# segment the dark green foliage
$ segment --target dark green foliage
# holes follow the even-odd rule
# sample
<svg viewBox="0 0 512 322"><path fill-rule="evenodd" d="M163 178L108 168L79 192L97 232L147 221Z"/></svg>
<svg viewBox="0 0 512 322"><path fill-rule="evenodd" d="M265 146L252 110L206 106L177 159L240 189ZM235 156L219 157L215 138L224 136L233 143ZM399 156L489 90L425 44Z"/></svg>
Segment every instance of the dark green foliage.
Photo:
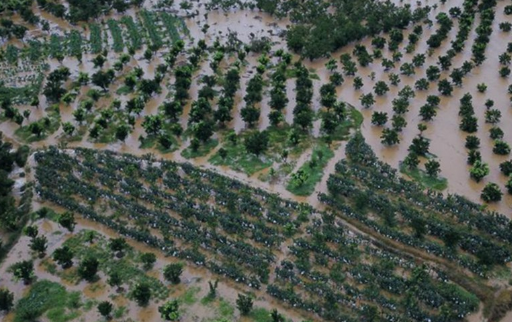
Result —
<svg viewBox="0 0 512 322"><path fill-rule="evenodd" d="M113 304L108 301L102 301L97 305L97 309L98 311L103 317L108 318L109 318L111 313L113 309Z"/></svg>
<svg viewBox="0 0 512 322"><path fill-rule="evenodd" d="M506 155L510 154L511 149L508 143L501 140L496 140L493 149L493 153L500 155Z"/></svg>
<svg viewBox="0 0 512 322"><path fill-rule="evenodd" d="M434 160L429 160L429 161L425 163L425 165L426 171L429 176L436 177L440 171L440 164L438 161Z"/></svg>
<svg viewBox="0 0 512 322"><path fill-rule="evenodd" d="M34 272L33 263L32 261L22 261L14 264L9 267L8 271L12 273L15 279L19 280L23 280L24 284L30 284L34 276Z"/></svg>
<svg viewBox="0 0 512 322"><path fill-rule="evenodd" d="M59 101L62 96L66 94L66 90L62 87L64 83L70 75L70 70L66 67L61 67L51 72L49 75L48 74L46 85L43 91L43 93L47 98L50 102L55 102Z"/></svg>
<svg viewBox="0 0 512 322"><path fill-rule="evenodd" d="M93 280L97 277L96 274L98 270L99 264L99 262L95 257L89 256L85 258L84 258L80 263L77 271L80 277L90 282L95 281Z"/></svg>
<svg viewBox="0 0 512 322"><path fill-rule="evenodd" d="M511 173L512 175L512 160L508 160L510 161L505 161L500 164L499 167L501 172L506 176L510 176Z"/></svg>
<svg viewBox="0 0 512 322"><path fill-rule="evenodd" d="M167 301L163 306L158 307L158 310L161 315L161 318L167 321L177 321L180 319L179 304L177 300Z"/></svg>
<svg viewBox="0 0 512 322"><path fill-rule="evenodd" d="M215 280L212 284L212 281L208 281L209 289L209 291L207 297L211 299L215 298L217 294L218 280Z"/></svg>
<svg viewBox="0 0 512 322"><path fill-rule="evenodd" d="M373 125L381 126L385 125L388 120L388 116L386 112L373 112L371 121Z"/></svg>
<svg viewBox="0 0 512 322"><path fill-rule="evenodd" d="M380 303L393 301L397 318L408 319L409 305L403 290L408 291L413 302L430 310L421 317L439 319L441 304L454 314L464 316L478 308L478 298L453 283L452 275L444 274L444 265L425 267L425 275L415 274L416 262L376 246L370 246L359 236L350 234L341 217L364 222L367 227L393 238L398 246L406 244L452 263L464 258L466 269L480 273L475 257L468 249L480 250L480 234L493 244L495 263L505 263L510 255L508 245L497 236L507 232L490 217L481 219L469 229L467 224L456 223L462 214L472 221L476 218L469 203L466 211L456 214L452 208L459 200L449 203L446 198L428 193L400 177L390 168L382 164L365 144L361 135L355 134L355 138L347 143L347 157L336 165L338 181L328 180L328 190L336 192L342 201L338 202L319 196L329 209L318 213L307 205L283 200L276 195L259 190L208 170L164 160L161 167L150 166L156 160L151 156L140 158L125 154L76 148L73 156L51 148L36 154L38 191L42 198L105 224L121 233L165 252L256 289L265 288L270 296L301 309L316 311L321 320L340 319L359 321L365 319L361 312L372 313L371 305L386 310ZM96 211L80 203L91 195L92 199L100 190L110 198L112 211L118 211L119 217ZM442 239L445 229L444 223L463 229L460 245L453 252L433 238ZM412 217L429 218L425 238L417 238L408 224ZM277 264L272 249L282 246L285 241L289 251ZM87 172L92 170L94 174L88 181L71 177L68 173ZM334 305L338 300L349 300L356 297L363 299L354 306ZM287 238L284 232L291 224L299 233ZM353 203L356 195L368 213L361 212ZM496 235L484 233L482 222L491 226ZM58 188L62 186L75 197L71 201ZM109 189L110 185L120 185L125 192ZM151 227L159 233L154 234L139 227ZM163 204L173 207L170 212L161 210ZM367 300L368 296L379 296L380 301ZM123 261L102 261L102 266ZM227 138L224 147L231 149L232 145ZM142 160L150 160L147 166L141 167ZM429 306L434 298L438 308ZM428 206L428 217L422 212ZM321 289L323 301L317 297ZM370 178L364 181L355 175ZM344 162L354 162L349 168ZM440 211L446 212L446 216L439 216ZM152 191L145 190L151 184Z"/></svg>
<svg viewBox="0 0 512 322"><path fill-rule="evenodd" d="M115 252L121 252L127 248L128 246L128 245L125 238L120 237L118 238L114 238L110 239L109 246L110 249Z"/></svg>
<svg viewBox="0 0 512 322"><path fill-rule="evenodd" d="M15 322L28 322L37 321L46 312L51 309L61 308L64 310L67 308L73 308L72 303L68 301L70 293L67 293L65 288L61 285L47 280L42 280L37 282L30 288L29 293L18 301L15 308L16 313L15 318Z"/></svg>
<svg viewBox="0 0 512 322"><path fill-rule="evenodd" d="M471 135L470 135L466 137L465 147L468 149L476 149L480 147L480 141L478 137Z"/></svg>
<svg viewBox="0 0 512 322"><path fill-rule="evenodd" d="M273 3L271 12L279 16L285 16L290 14L297 19L296 24L291 27L287 35L288 48L300 53L305 57L312 59L326 56L329 52L337 49L353 41L369 35L375 35L381 32L393 30L391 34L391 45L395 46L403 40L403 34L394 28L404 28L413 18L412 12L408 9L373 2L361 3L357 6L350 3L332 3L332 7L327 4L319 5L310 1L306 1L303 6L296 6L290 5L289 1L278 1ZM378 48L384 47L385 41L377 41L373 44ZM316 13L304 11L306 7L314 8ZM418 10L418 17L424 16L423 10ZM343 22L351 21L350 27Z"/></svg>
<svg viewBox="0 0 512 322"><path fill-rule="evenodd" d="M247 106L243 108L240 111L242 119L247 123L249 127L254 127L255 124L259 121L260 115L260 109L256 107L252 106Z"/></svg>
<svg viewBox="0 0 512 322"><path fill-rule="evenodd" d="M416 237L421 239L427 233L427 229L425 220L424 219L419 217L416 217L411 220L411 224L410 224L414 231Z"/></svg>
<svg viewBox="0 0 512 322"><path fill-rule="evenodd" d="M476 150L469 150L468 154L467 163L470 165L474 165L476 161L481 161L481 155L480 151Z"/></svg>
<svg viewBox="0 0 512 322"><path fill-rule="evenodd" d="M13 293L6 289L2 288L1 290L0 288L0 311L8 311L12 308L13 304L14 297Z"/></svg>
<svg viewBox="0 0 512 322"><path fill-rule="evenodd" d="M74 216L75 215L71 212L68 211L63 213L59 216L58 221L59 225L67 229L72 233L76 224Z"/></svg>
<svg viewBox="0 0 512 322"><path fill-rule="evenodd" d="M153 253L147 252L149 253L145 253L141 254L140 259L143 264L144 269L147 270L151 269L156 261L156 255Z"/></svg>
<svg viewBox="0 0 512 322"><path fill-rule="evenodd" d="M53 259L64 269L68 268L72 266L73 262L72 260L74 255L72 251L67 246L63 246L63 247L56 249L53 254Z"/></svg>
<svg viewBox="0 0 512 322"><path fill-rule="evenodd" d="M417 154L413 152L409 152L409 153L404 160L403 163L408 169L412 170L417 168L420 162L420 161Z"/></svg>
<svg viewBox="0 0 512 322"><path fill-rule="evenodd" d="M408 151L412 152L419 156L425 156L429 151L430 144L430 140L422 136L418 136L413 139L411 144L408 149Z"/></svg>
<svg viewBox="0 0 512 322"><path fill-rule="evenodd" d="M459 126L460 129L468 133L473 133L477 131L478 130L478 126L477 122L478 120L476 117L472 116L465 116L467 117L463 117Z"/></svg>
<svg viewBox="0 0 512 322"><path fill-rule="evenodd" d="M400 141L399 137L398 136L398 132L394 129L384 128L386 129L383 129L381 137L381 143L391 146L399 143Z"/></svg>
<svg viewBox="0 0 512 322"><path fill-rule="evenodd" d="M245 138L244 145L248 153L253 153L251 154L259 155L267 150L269 142L268 132L264 131L260 132L256 131L251 133Z"/></svg>
<svg viewBox="0 0 512 322"><path fill-rule="evenodd" d="M31 225L33 226L26 226L24 229L24 233L29 237L33 238L37 236L38 234L38 229L36 225Z"/></svg>
<svg viewBox="0 0 512 322"><path fill-rule="evenodd" d="M37 252L40 258L44 258L48 244L46 243L48 242L46 237L44 236L38 236L40 237L35 237L31 239L31 241L30 248L35 252Z"/></svg>
<svg viewBox="0 0 512 322"><path fill-rule="evenodd" d="M248 315L251 311L253 306L253 298L250 296L244 295L239 293L236 302L237 307L240 312L241 315L244 316Z"/></svg>
<svg viewBox="0 0 512 322"><path fill-rule="evenodd" d="M503 131L498 127L493 127L489 130L490 134L490 138L494 140L502 139L504 135Z"/></svg>
<svg viewBox="0 0 512 322"><path fill-rule="evenodd" d="M181 280L180 277L183 272L184 265L181 263L175 263L171 264L168 264L164 269L163 274L164 278L174 284L179 284Z"/></svg>
<svg viewBox="0 0 512 322"><path fill-rule="evenodd" d="M110 84L111 85L112 81L114 80L115 74L114 70L110 69L106 71L105 72L101 70L93 74L91 80L94 85L101 87L105 92Z"/></svg>
<svg viewBox="0 0 512 322"><path fill-rule="evenodd" d="M114 272L111 272L107 281L107 283L111 286L119 287L122 283L122 280L120 274L116 271L112 271Z"/></svg>
<svg viewBox="0 0 512 322"><path fill-rule="evenodd" d="M149 286L147 284L143 283L137 283L131 293L131 295L135 301L136 301L139 306L146 306L151 298L151 290Z"/></svg>
<svg viewBox="0 0 512 322"><path fill-rule="evenodd" d="M270 314L270 319L271 317L272 322L285 322L285 320L284 316L277 311L277 309L273 309Z"/></svg>
<svg viewBox="0 0 512 322"><path fill-rule="evenodd" d="M486 202L496 202L501 200L503 194L501 190L497 184L493 183L488 183L484 188L482 191L481 196L482 200Z"/></svg>
<svg viewBox="0 0 512 322"><path fill-rule="evenodd" d="M470 170L470 177L476 181L478 183L481 179L489 174L489 167L487 163L484 163L478 160L474 162L473 166Z"/></svg>
<svg viewBox="0 0 512 322"><path fill-rule="evenodd" d="M510 194L512 194L512 178L509 178L509 179L506 184L505 187L507 188L507 192Z"/></svg>
<svg viewBox="0 0 512 322"><path fill-rule="evenodd" d="M456 229L452 228L448 228L444 233L445 234L441 237L445 243L446 247L451 248L455 248L461 240L461 236L460 232Z"/></svg>

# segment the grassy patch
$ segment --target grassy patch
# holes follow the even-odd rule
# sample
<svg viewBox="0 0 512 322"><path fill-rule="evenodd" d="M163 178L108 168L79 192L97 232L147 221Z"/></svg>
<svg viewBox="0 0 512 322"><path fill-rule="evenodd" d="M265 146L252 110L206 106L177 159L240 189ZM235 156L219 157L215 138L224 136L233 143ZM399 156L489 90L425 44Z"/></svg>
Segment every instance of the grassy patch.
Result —
<svg viewBox="0 0 512 322"><path fill-rule="evenodd" d="M441 191L447 188L448 182L446 178L440 177L432 177L428 175L425 171L419 169L415 169L411 170L404 166L400 164L400 172L406 175L415 181L423 187L437 190Z"/></svg>
<svg viewBox="0 0 512 322"><path fill-rule="evenodd" d="M195 304L198 300L197 295L200 291L201 289L198 287L191 287L192 288L188 288L186 291L179 299L180 302L186 305L191 305Z"/></svg>
<svg viewBox="0 0 512 322"><path fill-rule="evenodd" d="M295 68L289 68L285 71L285 75L287 79L294 78L298 77L297 76L297 69ZM312 68L309 69L310 75L309 73L310 79L319 80L320 80L320 78L316 72L316 70Z"/></svg>
<svg viewBox="0 0 512 322"><path fill-rule="evenodd" d="M45 280L41 280L33 284L28 294L17 302L15 310L15 322L35 321L34 320L46 313L49 320L53 322L65 322L74 319L80 315L76 310L80 305L79 301L80 297L80 293L68 293L62 285Z"/></svg>
<svg viewBox="0 0 512 322"><path fill-rule="evenodd" d="M289 139L291 129L292 130L291 126L285 126L283 127L269 127L267 131L269 135L269 152L276 156L280 156L283 150L288 150L291 157L292 156L299 156L307 149L311 146L312 142L309 133L300 131L297 132L298 136L298 143L292 143Z"/></svg>
<svg viewBox="0 0 512 322"><path fill-rule="evenodd" d="M95 307L98 303L98 301L93 299L89 299L84 303L83 307L84 311L89 311Z"/></svg>
<svg viewBox="0 0 512 322"><path fill-rule="evenodd" d="M364 120L364 117L362 113L354 107L350 105L349 104L350 107L349 114L352 121L352 124L355 129L360 129L361 126Z"/></svg>
<svg viewBox="0 0 512 322"><path fill-rule="evenodd" d="M206 296L202 298L200 302L203 305L209 306L207 305L209 305L216 300L216 299L217 298L207 295Z"/></svg>
<svg viewBox="0 0 512 322"><path fill-rule="evenodd" d="M225 300L221 298L219 301L219 305L218 312L221 317L229 317L233 316L235 310L232 304Z"/></svg>
<svg viewBox="0 0 512 322"><path fill-rule="evenodd" d="M190 146L185 149L181 152L181 154L184 158L189 159L200 157L203 157L209 154L218 144L218 140L214 139L211 139L202 145L195 151L194 152Z"/></svg>
<svg viewBox="0 0 512 322"><path fill-rule="evenodd" d="M243 172L249 175L249 176L257 172L269 167L273 164L272 160L265 156L257 156L253 154L247 152L243 144L240 142L235 145L228 143L222 147L227 151L227 156L224 158L221 157L218 152L209 159L209 162L214 165L222 165L227 166L237 171Z"/></svg>
<svg viewBox="0 0 512 322"><path fill-rule="evenodd" d="M60 307L56 307L58 308L53 308L48 311L47 315L46 315L49 320L53 322L65 322L73 320L80 316L80 312L74 311L68 312L67 313L66 308Z"/></svg>
<svg viewBox="0 0 512 322"><path fill-rule="evenodd" d="M117 95L124 95L128 94L132 92L132 88L131 90L128 86L124 85L120 87L119 87L116 92Z"/></svg>
<svg viewBox="0 0 512 322"><path fill-rule="evenodd" d="M56 275L57 271L57 266L53 263L49 262L49 260L47 257L41 264L44 268L44 270L53 275Z"/></svg>
<svg viewBox="0 0 512 322"><path fill-rule="evenodd" d="M225 158L221 157L217 151L208 161L214 165L222 165L227 166L234 170L244 172L250 176L257 172L267 168L271 166L274 161L265 155L257 156L246 151L242 140L239 139L237 144L233 144L230 142L226 142L222 147L228 152Z"/></svg>
<svg viewBox="0 0 512 322"><path fill-rule="evenodd" d="M99 137L96 139L94 139L94 142L106 144L111 143L113 143L117 141L116 135L117 127L114 123L108 127L101 130L100 133Z"/></svg>
<svg viewBox="0 0 512 322"><path fill-rule="evenodd" d="M273 168L266 172L259 175L258 179L263 182L270 182L277 179L286 177L287 176L292 172L295 167L296 163L295 161L291 161L293 162L288 162L279 164L278 168ZM274 169L274 173L272 175L272 169Z"/></svg>
<svg viewBox="0 0 512 322"><path fill-rule="evenodd" d="M140 144L139 148L142 149L148 149L153 148L157 140L158 139L154 136L149 135L149 136L144 137L144 138L139 140Z"/></svg>
<svg viewBox="0 0 512 322"><path fill-rule="evenodd" d="M296 173L292 174L292 178L288 183L286 189L296 195L305 196L311 195L313 192L317 183L322 179L324 168L328 162L334 155L333 151L325 144L321 143L316 147L313 150L310 160L302 165Z"/></svg>
<svg viewBox="0 0 512 322"><path fill-rule="evenodd" d="M289 139L292 128L289 126L284 126L280 127L270 127L266 130L269 138L269 142L267 151L259 156L254 155L247 152L244 145L244 139L253 131L247 131L243 132L238 136L238 140L236 144L229 142L224 142L223 148L228 152L224 159L217 153L208 160L214 165L223 165L250 175L272 166L275 160L280 160L282 152L286 150L290 157L297 157L304 151L311 146L312 141L307 132L297 131L296 136L299 142L292 143Z"/></svg>
<svg viewBox="0 0 512 322"><path fill-rule="evenodd" d="M250 313L248 317L254 322L272 322L272 318L270 316L270 311L267 310L263 308L254 308ZM292 321L291 319L286 319L287 322Z"/></svg>
<svg viewBox="0 0 512 322"><path fill-rule="evenodd" d="M117 319L118 319L124 316L127 312L128 311L126 306L121 306L117 308L113 311L113 312L112 316Z"/></svg>

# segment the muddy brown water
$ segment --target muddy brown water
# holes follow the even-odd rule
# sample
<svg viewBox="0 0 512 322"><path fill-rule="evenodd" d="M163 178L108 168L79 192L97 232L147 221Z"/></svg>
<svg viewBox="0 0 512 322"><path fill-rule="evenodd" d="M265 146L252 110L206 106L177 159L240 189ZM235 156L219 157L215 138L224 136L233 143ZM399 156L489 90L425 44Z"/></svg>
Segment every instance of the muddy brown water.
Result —
<svg viewBox="0 0 512 322"><path fill-rule="evenodd" d="M486 52L487 60L466 77L462 88L455 87L451 97L442 97L438 114L423 134L431 140L430 152L436 156L441 164L441 175L448 179L448 188L444 193L459 193L478 203L480 192L487 182L497 182L502 188L507 179L499 172L498 164L511 157L501 157L492 153L492 142L488 135L489 125L484 123L485 100L491 97L495 102L494 107L502 111L502 120L498 125L503 129L505 141L511 138L512 111L506 89L509 82L498 76L499 66L498 55L505 51L510 38L498 29L498 23L505 20L503 13L504 2L499 2L496 8L496 18L493 25L493 32ZM361 94L371 92L376 81L383 80L388 83L388 74L392 72L399 74L399 63L388 73L383 70L378 59L367 68L357 67L365 85L359 92L353 90L351 77L346 77L343 85L337 89L338 97L361 109L365 118L361 131L379 158L395 167L405 158L409 144L418 133L417 124L421 122L418 112L427 95L438 95L436 85L432 83L429 90L424 92L416 91L416 97L412 99L406 118L408 125L401 134L401 143L394 147L385 147L380 142L381 129L370 124L372 111L385 111L392 115L391 101L406 84L413 87L416 80L425 76L426 67L436 64L438 56L446 53L458 29L456 20L447 40L427 58L423 67L417 68L414 77L401 76L401 81L398 87L390 86L391 90L386 95L377 98L377 103L368 111L361 107L359 100ZM185 20L195 41L204 37L200 29L206 21L210 26L207 42L212 43L216 35L225 35L231 30L236 31L241 40L248 41L251 33L268 36L276 43L274 49L285 48L285 41L267 32L277 30L270 25L275 22L279 28L285 28L289 21L276 21L264 13L234 10L229 12L213 11L204 19L204 6L199 6L199 16ZM457 129L460 120L458 116L459 100L466 92L472 93L475 112L479 119L479 130L476 134L481 140L482 159L490 165L491 173L480 183L476 183L469 178L469 168L466 164L467 150L463 147L466 134ZM324 176L311 197L297 197L285 190L286 180L275 183L264 183L257 179L257 174L251 177L224 167L215 167L207 163L207 158L186 161L179 153L186 147L187 142L177 151L162 157L182 162L192 162L196 165L217 171L257 187L277 193L283 197L320 207L315 193L325 192L328 175L333 172L335 163L344 157L344 144L335 150L335 157L329 161ZM141 156L149 152L161 156L155 149L139 150L138 136L145 134L139 117L135 130L125 142L106 145L88 142L86 137L81 143L71 143L70 147L80 146L98 149L107 149ZM244 105L243 96L248 80L256 73L249 74L259 55L251 54L246 58L250 65L242 69L240 88L237 93L234 118L230 125L238 132L246 128L239 112ZM304 64L319 76L320 80L314 80L315 92L313 108L320 108L318 92L319 86L328 81L329 73L324 66L326 59L311 62L305 60ZM413 54L406 54L404 49L410 30L404 31L405 40L401 47L404 56L402 62L410 62L414 54L427 52L426 40L436 29L436 24L431 28L423 26L424 32ZM156 66L163 61L158 56L148 62L140 58L142 50L136 54L124 71L139 65L145 72L144 78L153 77ZM66 57L62 64L70 68L73 78L81 71L93 72L92 55L85 54L81 65L75 58ZM479 22L478 14L464 50L452 60L453 67L459 67L471 57L471 46L476 35L475 30ZM22 238L15 251L0 268L0 275L5 277L5 267L20 258L28 256L28 242ZM286 122L293 123L293 110L295 98L295 81L291 79L286 81L286 89L290 103L284 112ZM512 218L512 197L506 194L500 203L489 205L489 209L496 210ZM78 27L71 26L66 22L42 12L41 16L51 22L51 33ZM143 115L156 113L156 109L163 101L168 91L163 87L164 93L151 99ZM180 121L185 128L192 100L197 98L197 74L190 92L191 98ZM268 126L268 99L264 98L260 105L262 113L258 127L262 130ZM37 148L58 144L62 129L44 141L32 144ZM78 104L78 100L69 107L61 105L62 122L73 120L72 112ZM7 137L15 140L14 132L18 127L12 123L4 122L0 127ZM435 15L453 6L460 6L463 0L457 0L441 6L430 14L430 19L435 21ZM137 316L141 319L154 319L154 311L139 311ZM32 111L30 120L36 120L44 115L43 107ZM476 92L476 85L483 82L488 85L487 93ZM333 54L336 59L344 52L352 53L353 44ZM23 293L23 285L9 284L17 295ZM103 97L98 103L98 107L108 106L113 96L109 99ZM116 59L116 54L110 51L106 68ZM205 61L199 74L212 72ZM371 49L371 39L364 39L360 43ZM50 60L51 69L61 66L59 62ZM476 322L482 319L474 314L469 321ZM390 53L385 49L382 56L390 59ZM104 233L106 228L98 225L95 229ZM198 276L212 276L207 272L198 272ZM42 230L49 231L48 223L43 223ZM45 106L45 97L40 95L41 106ZM403 1L412 5L416 6L416 1ZM117 85L111 85L111 92L117 89ZM443 72L441 78L448 77L449 73ZM369 75L375 72L375 79L371 80ZM135 16L135 12L129 10L128 15ZM113 43L109 32L108 44ZM508 316L504 321L512 321L512 317ZM147 1L145 6L151 6L151 2ZM115 14L111 14L114 19L119 17ZM4 282L0 277L0 285ZM270 87L263 89L268 92Z"/></svg>

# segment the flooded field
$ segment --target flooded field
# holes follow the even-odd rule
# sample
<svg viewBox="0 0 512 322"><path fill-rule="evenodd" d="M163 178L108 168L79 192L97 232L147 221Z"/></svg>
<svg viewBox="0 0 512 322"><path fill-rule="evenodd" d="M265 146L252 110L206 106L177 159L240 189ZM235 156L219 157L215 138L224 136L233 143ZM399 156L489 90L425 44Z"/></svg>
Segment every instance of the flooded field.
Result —
<svg viewBox="0 0 512 322"><path fill-rule="evenodd" d="M27 164L12 171L9 177L15 181L12 194L18 202L22 198L25 183L37 183L35 153L54 146L66 151L83 148L184 163L224 176L283 199L312 207L319 212L331 211L332 206L318 197L332 193L331 178L337 174L339 161L346 159L347 139L360 132L378 159L396 169L405 169L402 163L410 155L411 147L419 137L429 142L428 153L418 159L418 171L426 176L425 165L429 160L439 161L439 173L428 179L446 179L446 188L439 191L445 197L460 195L490 211L495 211L512 220L512 195L507 192L508 177L500 171L500 164L512 159L509 153L497 154L490 133L498 127L502 132L499 140L512 145L512 119L510 78L499 75L510 63L504 55L512 51L510 33L502 30L501 23L511 20L506 13L509 3L499 0L493 8L494 15L483 63L475 65L472 50L480 34L481 13L476 10L463 51L455 52L453 46L463 25L452 9L469 7L468 1L456 0L435 4L425 19L400 31L403 38L394 50L387 48L393 37L386 33L381 35L387 44L380 49L374 44L375 37L366 37L345 46L325 58L310 60L292 52L287 46L286 31L297 22L288 17L279 19L257 9L208 10L206 2L198 1L161 9L157 0L145 0L140 8L130 7L123 13L112 12L86 23L73 24L42 9L35 3L31 6L34 14L49 23L46 29L31 25L24 39L2 39L1 84L13 98L14 109L2 114L0 126L4 141L19 147L27 144L32 149ZM228 279L222 279L217 292L220 298L211 303L205 303L210 282L219 276L204 268L188 265L182 275L183 284L175 286L166 285L171 295L186 303L181 321L217 321L222 318L244 321L260 321L255 318L241 317L235 308L237 295L248 289ZM107 276L101 273L101 281L72 283L50 272L43 262L52 259L34 260L36 278L66 285L66 290L82 292L83 308L79 310L82 321L97 320L100 316L95 307L84 309L93 303L110 300L121 310L119 319L123 321L160 321L159 302L141 308L128 297L106 284ZM48 239L48 255L79 232L92 229L106 238L115 238L119 233L95 222L78 217L74 233L67 233L55 221L39 219L33 222ZM21 259L32 258L29 237L22 235L0 265L0 288L8 288L17 299L26 296L31 288L13 280L7 268ZM342 77L341 84L334 87L335 102L344 103L344 124L335 124L343 139L334 138L326 130L323 115L332 110L324 105L324 90L338 72ZM267 311L277 308L293 321L320 320L319 316L283 303L263 290L254 291L254 306ZM302 66L308 71L311 118L305 130L297 125L297 108L303 96L299 88L299 71ZM488 164L489 172L478 182L471 178L466 139L469 135L478 137L481 162ZM461 130L461 101L469 92L477 130L470 134ZM53 72L64 67L70 72L60 84L66 94L52 102L46 90ZM265 151L247 158L246 142L253 133L271 133ZM276 82L282 87L286 102L276 126L272 117ZM438 46L432 48L428 42L439 31L442 12L454 23ZM30 50L28 39L44 42L46 56L32 62L21 52ZM145 273L161 281L163 267L173 261L160 251L153 268ZM397 144L383 144L383 130L396 128L394 116L400 116L405 123L397 132ZM499 201L483 203L481 192L490 183L497 183L502 194ZM447 55L451 64L421 90L418 81L430 79L429 67L438 66ZM36 194L33 199L32 212L46 206L61 212L67 210ZM235 93L226 99L225 88L230 69L239 72ZM435 114L429 121L422 117L423 108L433 97L439 99ZM376 239L375 235L344 217L343 224L358 233ZM112 69L114 76L105 84L98 86L93 74ZM434 5L423 1L392 1L397 5L414 9ZM247 98L257 77L261 77L260 100ZM511 265L506 261L505 272L498 278L501 290L512 291L506 282ZM127 239L134 252L153 252L155 248ZM213 124L207 140L199 140L198 128L209 121ZM274 266L286 261L292 243L285 242ZM358 53L363 47L372 55L370 64L360 65ZM411 92L404 112L396 113L398 102L407 90ZM295 181L312 185L309 193L293 193ZM438 80L452 81L453 87L449 95L442 95ZM453 72L471 66L459 85L455 84ZM205 118L197 121L197 109L204 100L209 109ZM373 120L376 112L386 113L387 125L377 126ZM482 304L477 312L465 318L472 322L484 321ZM226 121L218 121L220 107L231 104ZM346 57L354 61L356 70L352 75L346 71ZM187 98L178 99L179 86L187 82ZM169 117L169 106L180 101L177 115ZM40 123L52 129L36 134L34 123ZM486 121L490 110L498 110L497 122ZM254 122L245 114L250 107L258 111ZM462 270L470 276L479 275L467 263ZM284 66L284 81L274 79L280 66ZM381 83L387 83L388 89L380 95L375 89ZM11 19L18 24L27 24L16 12ZM438 244L447 233L443 231L431 240ZM367 217L373 220L381 213L372 209ZM166 239L160 230L152 229L154 237ZM321 160L325 152L316 152L323 147L330 152L328 159ZM369 94L374 102L365 105L362 98ZM6 239L11 233L1 228L0 236ZM305 174L316 178L311 182L299 177ZM128 129L124 136L117 132L123 125ZM251 50L260 40L263 45L258 51ZM145 93L155 80L157 89ZM0 317L14 322L12 313ZM71 54L77 48L82 51L78 57ZM512 321L510 313L500 321ZM227 46L238 46L237 50L227 51ZM47 79L37 86L38 76ZM398 174L408 180L415 180L406 174ZM77 116L79 110L84 111L84 117ZM157 131L150 128L154 120ZM406 218L396 210L400 220ZM404 66L413 68L408 74ZM320 169L314 164L322 160ZM290 62L284 65L288 53Z"/></svg>

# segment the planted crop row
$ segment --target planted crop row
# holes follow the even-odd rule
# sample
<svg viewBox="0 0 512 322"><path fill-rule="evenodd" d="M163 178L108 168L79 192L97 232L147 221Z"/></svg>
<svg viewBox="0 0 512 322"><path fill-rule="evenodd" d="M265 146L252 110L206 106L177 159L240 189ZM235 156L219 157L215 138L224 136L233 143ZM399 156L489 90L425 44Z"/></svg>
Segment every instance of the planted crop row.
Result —
<svg viewBox="0 0 512 322"><path fill-rule="evenodd" d="M163 46L163 42L161 37L159 33L158 27L156 24L156 22L154 14L146 10L141 10L140 13L141 19L142 17L143 24L148 34L151 41L151 45L154 49L158 49L162 47Z"/></svg>
<svg viewBox="0 0 512 322"><path fill-rule="evenodd" d="M329 195L321 194L320 199L333 208L338 214L355 219L382 235L410 246L422 249L431 254L455 261L482 276L495 265L502 265L512 261L512 249L510 245L512 234L509 222L504 216L492 213L486 214L480 211L478 205L471 203L459 196L450 196L446 198L437 193L424 194L420 186L398 177L395 169L377 160L375 156L362 137L358 136L347 144L347 160L340 161L336 166L336 173L330 176L328 183ZM375 216L368 216L366 212L371 212Z"/></svg>
<svg viewBox="0 0 512 322"><path fill-rule="evenodd" d="M91 49L90 47L91 53L96 54L100 53L102 50L102 34L100 26L94 23L90 25L90 40Z"/></svg>
<svg viewBox="0 0 512 322"><path fill-rule="evenodd" d="M16 47L10 44L7 45L7 46L5 55L7 60L10 64L17 64L20 50Z"/></svg>
<svg viewBox="0 0 512 322"><path fill-rule="evenodd" d="M50 57L53 58L57 58L62 56L64 51L60 36L55 34L52 34L50 38Z"/></svg>
<svg viewBox="0 0 512 322"><path fill-rule="evenodd" d="M140 27L138 27L131 16L124 16L121 18L121 22L126 26L128 30L128 34L131 42L131 47L137 50L141 48L142 48L142 37L143 37L140 32Z"/></svg>
<svg viewBox="0 0 512 322"><path fill-rule="evenodd" d="M150 155L143 158L106 151L76 149L70 154L51 148L36 154L37 192L42 198L110 227L122 234L162 250L170 255L184 259L253 288L259 289L265 286L268 294L295 307L318 314L327 321L361 321L378 312L382 320L433 321L457 321L478 308L478 298L450 281L441 269L416 265L414 261L390 253L373 245L368 239L347 232L347 228L333 215L322 213L313 216L313 209L309 206L281 199L277 196L207 170L199 169L191 165L153 159ZM282 254L281 249L285 241L289 250Z"/></svg>
<svg viewBox="0 0 512 322"><path fill-rule="evenodd" d="M77 57L81 57L82 53L82 38L80 34L77 30L72 30L68 36L68 53L70 56Z"/></svg>
<svg viewBox="0 0 512 322"><path fill-rule="evenodd" d="M124 45L122 35L122 31L118 24L118 22L110 18L107 22L109 28L113 38L113 48L115 52L122 52L124 48Z"/></svg>
<svg viewBox="0 0 512 322"><path fill-rule="evenodd" d="M178 20L176 17L165 12L161 12L160 16L170 38L172 42L173 43L174 43L180 40L180 36L176 27Z"/></svg>
<svg viewBox="0 0 512 322"><path fill-rule="evenodd" d="M41 59L44 52L43 47L43 46L40 41L34 40L29 40L28 43L29 44L28 51L28 55L29 59L33 62L37 61Z"/></svg>
<svg viewBox="0 0 512 322"><path fill-rule="evenodd" d="M268 285L267 293L294 306L315 312L327 320L342 321L361 321L378 310L382 321L458 321L478 307L478 298L450 282L442 271L431 271L425 266L416 266L412 262L371 246L367 241L351 237L333 216L324 215L322 220L316 219L306 230L307 234L294 240L294 244L290 247L290 256L275 269L277 277L273 284ZM441 306L451 313L448 317Z"/></svg>
<svg viewBox="0 0 512 322"><path fill-rule="evenodd" d="M151 227L158 230L169 239L180 240L181 249L172 248L168 251L175 255L188 257L192 255L180 255L181 250L193 246L192 240L198 241L202 248L194 250L194 262L204 265L219 273L256 288L268 279L269 266L275 256L264 247L258 248L244 242L238 242L229 235L245 236L245 239L268 246L279 245L282 238L272 222L278 220L279 216L271 211L268 215L268 224L261 224L260 219L264 218L261 206L247 197L239 199L238 205L232 204L235 196L216 188L219 192L216 198L219 202L224 201L229 209L222 207L211 207L201 202L209 197L207 191L213 189L200 182L200 178L183 179L174 171L165 172L157 168L152 168L147 173L143 170L137 171L141 177L147 177L148 182L133 179L117 171L112 165L120 166L114 156L109 156L107 166L101 159L74 166L78 172L87 174L88 178L94 177L101 187L92 185L73 176L60 174L49 169L40 173L39 180L46 185L50 184L51 176L56 176L54 182L86 200L99 203L101 197L111 200L109 206L113 212L126 213L128 217L122 220L131 219L139 231L143 227ZM41 189L41 193L53 201L62 204L61 196L51 194L53 189ZM161 185L145 189L146 184L159 177L164 179ZM210 231L201 229L201 223L211 224L219 228ZM208 258L207 252L220 252L218 258ZM177 168L175 164L170 163L164 165L165 169ZM125 198L126 194L136 198L137 200ZM67 206L80 209L76 203ZM88 214L97 219L97 214ZM180 214L173 217L170 212ZM70 168L62 163L62 168ZM183 171L192 170L182 167ZM155 207L160 210L154 212ZM185 191L186 195L179 192Z"/></svg>

